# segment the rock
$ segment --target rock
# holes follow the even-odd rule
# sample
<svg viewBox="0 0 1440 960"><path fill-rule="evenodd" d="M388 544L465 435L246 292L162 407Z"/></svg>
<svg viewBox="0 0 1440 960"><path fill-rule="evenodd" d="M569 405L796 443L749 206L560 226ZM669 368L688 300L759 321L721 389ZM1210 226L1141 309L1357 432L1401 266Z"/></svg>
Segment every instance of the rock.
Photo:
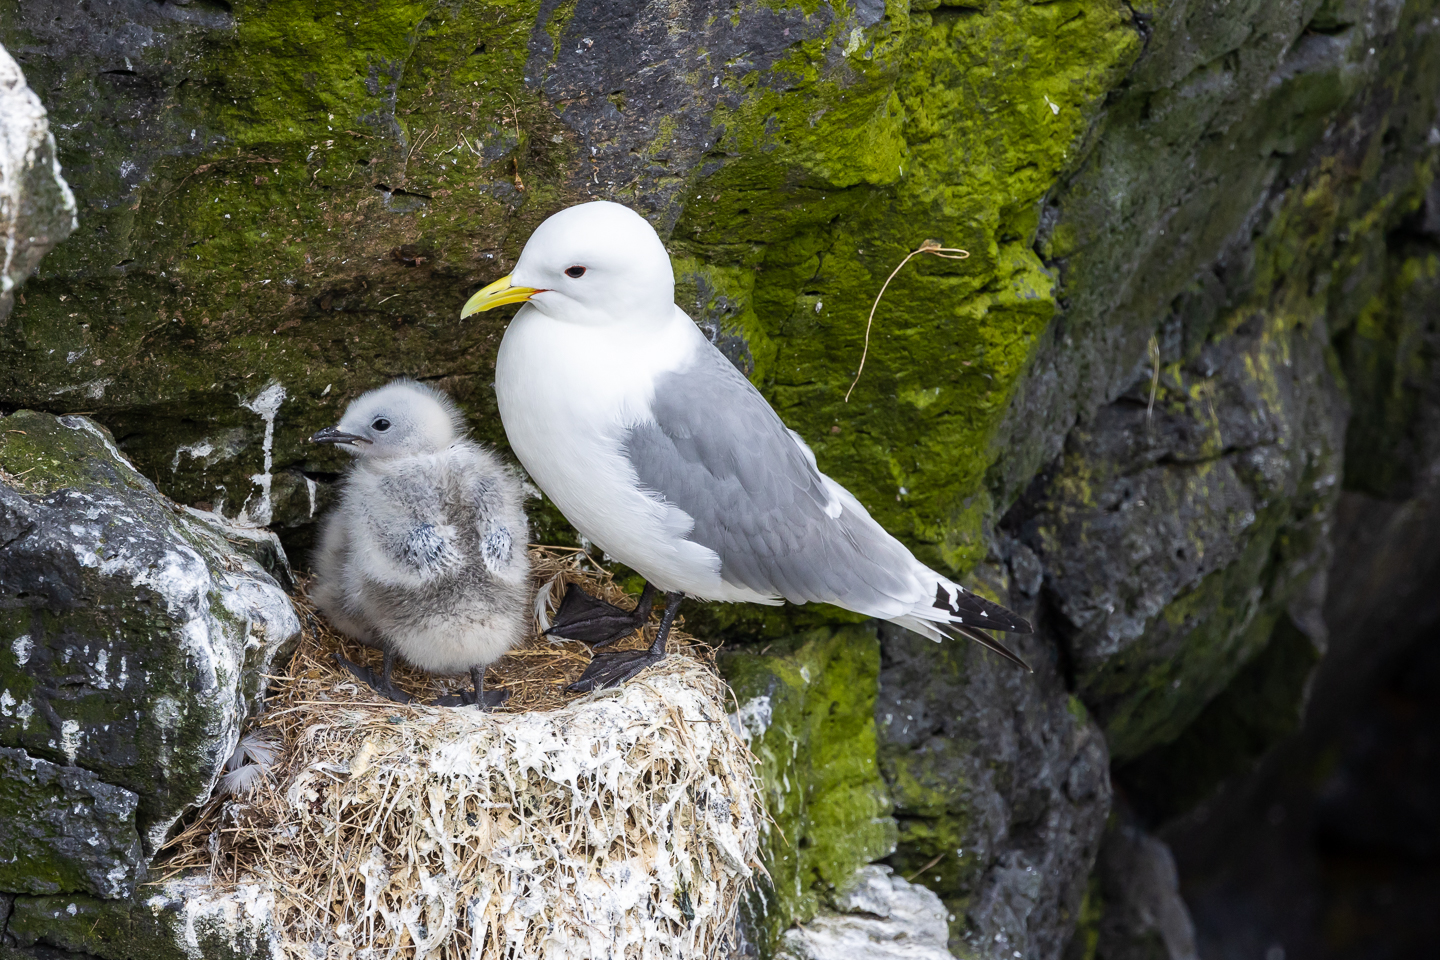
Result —
<svg viewBox="0 0 1440 960"><path fill-rule="evenodd" d="M298 637L299 623L289 599L272 577L217 529L179 510L118 453L108 432L87 419L20 411L0 419L0 527L6 544L0 554L0 744L9 749L13 784L0 793L4 817L63 824L68 791L85 790L106 801L93 814L110 824L89 857L116 850L115 883L97 885L89 859L63 863L55 879L40 873L29 886L14 880L5 889L37 893L34 883L53 884L52 892L87 891L112 898L132 886L151 856L184 809L207 798L223 760L234 749L244 717L258 710L273 660ZM20 832L9 836L0 861L10 861L30 841ZM48 791L49 806L38 810L31 803L37 789ZM51 843L60 864L63 843ZM83 829L83 819L63 829Z"/></svg>
<svg viewBox="0 0 1440 960"><path fill-rule="evenodd" d="M242 883L219 893L201 880L175 879L147 891L142 897L127 901L107 901L84 896L19 898L7 926L8 935L24 952L20 957L99 957L105 960L195 960L199 958L222 958L226 960L278 960L286 955L274 930L271 898L255 883Z"/></svg>
<svg viewBox="0 0 1440 960"><path fill-rule="evenodd" d="M835 630L820 629L768 644L763 651L739 651L723 655L719 663L739 706L730 723L747 739L758 761L765 790L765 809L776 824L764 839L766 869L770 880L759 889L763 902L751 903L747 919L763 943L772 944L793 921L808 922L848 884L858 869L894 850L896 827L877 762L875 715L879 646L873 633L860 628Z"/></svg>
<svg viewBox="0 0 1440 960"><path fill-rule="evenodd" d="M14 305L15 289L29 277L46 253L76 229L76 201L60 170L54 139L49 129L46 112L37 95L27 86L22 71L8 51L0 45L0 232L4 253L0 263L0 329Z"/></svg>
<svg viewBox="0 0 1440 960"><path fill-rule="evenodd" d="M104 783L88 770L62 766L29 756L20 750L0 748L0 778L11 813L6 825L5 852L10 856L0 864L0 887L13 893L52 894L65 890L86 892L98 897L116 899L133 895L142 860L135 819L138 797L130 791Z"/></svg>
<svg viewBox="0 0 1440 960"><path fill-rule="evenodd" d="M940 895L950 916L950 948L961 955L1013 960L1013 955L1056 957L1070 938L1111 803L1104 737L1079 700L1067 694L1052 657L1035 638L1015 644L1037 669L1030 675L973 644L937 644L889 625L883 628L880 690L875 709L882 766L900 826L898 851L887 861Z"/></svg>
<svg viewBox="0 0 1440 960"><path fill-rule="evenodd" d="M945 906L933 892L893 875L889 867L867 866L857 872L851 888L835 900L841 912L824 912L802 927L786 931L776 960L950 960L952 954L947 950L948 930Z"/></svg>
<svg viewBox="0 0 1440 960"><path fill-rule="evenodd" d="M1008 519L1045 566L1044 591L1059 619L1052 627L1063 639L1079 693L1104 727L1113 756L1122 762L1175 739L1269 642L1277 620L1330 563L1329 527L1339 489L1347 410L1319 337L1279 321L1267 330L1259 321L1196 349L1192 357L1167 369L1151 415L1148 378L1070 434L1065 455Z"/></svg>
<svg viewBox="0 0 1440 960"><path fill-rule="evenodd" d="M1201 0L779 5L766 3L422 4L337 0L331 16L270 5L35 1L6 5L0 33L49 107L84 228L43 262L0 338L0 405L93 413L169 496L230 518L269 519L293 553L303 549L341 461L303 442L359 392L404 372L445 382L486 440L501 439L488 382L502 316L461 323L448 310L508 268L529 230L556 207L595 196L636 204L667 233L685 305L816 451L818 461L930 564L993 580L992 552L1037 623L1032 686L994 671L979 654L872 637L834 611L717 606L686 615L759 666L742 699L785 823L811 845L775 845L782 881L766 921L773 934L826 908L857 867L884 857L906 876L946 850L967 852L922 875L957 917L954 935L1002 934L1027 956L1055 957L1074 919L1109 797L1101 730L1141 816L1170 817L1255 760L1300 717L1316 656L1342 665L1313 681L1319 699L1363 673L1367 637L1388 635L1425 606L1428 570L1431 328L1437 228L1433 94L1440 48L1430 0ZM916 257L895 277L875 315L865 372L846 404L876 292L903 255L931 236L971 251L967 261ZM865 725L899 703L922 708L927 732ZM0 539L20 537L35 518L7 496ZM549 543L571 535L548 506L535 525ZM1161 374L1154 416L1145 417L1156 360Z"/></svg>
<svg viewBox="0 0 1440 960"><path fill-rule="evenodd" d="M1096 867L1097 891L1103 912L1094 931L1093 956L1099 960L1199 960L1193 923L1181 894L1175 860L1168 846L1143 830L1129 811L1122 806L1112 818L1104 838Z"/></svg>

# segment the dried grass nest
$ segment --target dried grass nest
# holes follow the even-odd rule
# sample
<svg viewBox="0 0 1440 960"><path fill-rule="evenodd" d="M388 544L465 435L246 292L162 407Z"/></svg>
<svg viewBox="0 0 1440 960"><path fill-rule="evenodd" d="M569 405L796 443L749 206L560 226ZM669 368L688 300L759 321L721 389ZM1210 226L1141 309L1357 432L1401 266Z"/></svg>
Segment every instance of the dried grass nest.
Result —
<svg viewBox="0 0 1440 960"><path fill-rule="evenodd" d="M420 701L402 706L381 697L337 666L332 653L378 666L379 654L340 636L299 596L305 632L285 674L273 678L272 696L232 762L258 758L243 796L216 796L167 846L159 882L164 895L186 903L187 916L209 918L211 936L269 940L272 955L343 960L450 958L698 958L724 955L740 900L759 866L758 847L764 817L751 754L727 718L728 688L714 670L712 650L673 630L666 659L617 690L581 695L564 692L590 659L583 644L553 643L539 635L549 607L572 581L598 596L627 603L618 585L579 550L531 548L537 589L536 634L487 673L487 688L508 688L512 698L497 713L425 705L469 680L440 678L397 666L396 683ZM654 624L618 647L643 646L653 639Z"/></svg>

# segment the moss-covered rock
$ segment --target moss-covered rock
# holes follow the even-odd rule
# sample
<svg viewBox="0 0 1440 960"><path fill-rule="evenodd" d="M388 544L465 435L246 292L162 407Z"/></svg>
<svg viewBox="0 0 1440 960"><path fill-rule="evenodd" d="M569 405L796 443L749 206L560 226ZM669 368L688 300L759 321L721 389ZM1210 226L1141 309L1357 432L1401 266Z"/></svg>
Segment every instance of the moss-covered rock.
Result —
<svg viewBox="0 0 1440 960"><path fill-rule="evenodd" d="M1173 740L1267 642L1278 616L1312 577L1322 574L1329 561L1327 526L1338 492L1346 408L1327 365L1323 341L1307 329L1256 319L1248 327L1208 343L1189 360L1162 369L1153 412L1143 391L1131 392L1071 434L1065 455L1039 494L1024 504L1023 536L1046 564L1046 588L1056 605L1076 685L1103 725L1116 759L1131 759L1153 746Z"/></svg>
<svg viewBox="0 0 1440 960"><path fill-rule="evenodd" d="M1298 707L1305 666L1277 643L1326 561L1336 476L1373 495L1398 496L1427 468L1433 326L1419 307L1434 291L1432 92L1440 83L1434 0L1060 0L785 2L594 4L489 0L309 5L292 0L106 5L0 0L0 35L53 113L61 160L77 191L81 230L44 264L0 336L0 404L97 416L146 475L177 500L272 524L301 548L340 461L303 443L357 393L401 373L439 381L461 400L482 438L502 440L488 381L503 317L455 318L466 293L504 272L535 223L561 205L598 195L635 204L668 236L685 306L815 449L819 462L927 561L965 575L1000 555L1037 627L1035 680L992 671L978 653L885 634L883 667L870 632L828 609L719 607L692 615L692 624L762 643L825 626L731 669L748 705L769 688L790 707L765 770L785 828L769 927L810 915L857 866L889 849L888 802L899 817L895 867L938 891L955 914L952 947L1054 955L1074 919L1108 797L1094 715L1119 758L1201 769L1188 747L1223 712L1257 750ZM864 374L847 404L875 292L904 254L932 237L971 252L965 261L918 256L894 280L876 312ZM923 740L892 720L879 728L882 781L853 764L875 752L859 716L867 697L927 718ZM569 535L551 510L536 525L546 540ZM1146 416L1155 365L1161 370L1153 416ZM996 540L996 520L1028 489ZM823 700L845 721L806 712Z"/></svg>
<svg viewBox="0 0 1440 960"><path fill-rule="evenodd" d="M500 317L460 323L454 311L470 288L499 274L535 223L557 207L592 194L630 201L669 228L690 299L746 340L754 375L817 452L892 527L954 562L971 563L987 512L971 507L996 453L988 443L1054 305L1051 278L1031 249L1041 198L1071 161L1100 101L1140 50L1139 35L1119 0L1039 5L1003 0L975 16L953 8L745 4L723 14L701 4L616 9L516 3L388 4L381 10L349 0L322 14L294 2L90 8L57 18L47 5L18 4L0 23L63 128L60 157L77 185L83 229L47 266L5 341L5 398L37 408L96 410L141 467L184 501L215 504L231 515L260 499L251 475L272 474L273 521L297 530L311 519L308 479L324 482L336 463L302 444L356 393L398 373L445 379L489 439L500 436L487 386ZM842 398L862 349L864 311L899 256L931 236L972 250L969 261L923 260L896 280L878 317L866 374L849 405ZM284 388L269 469L263 470L265 422L245 406L272 379Z"/></svg>
<svg viewBox="0 0 1440 960"><path fill-rule="evenodd" d="M285 955L270 912L271 903L258 885L242 885L234 896L216 899L210 891L178 879L148 890L143 896L121 902L85 896L18 898L8 919L7 936L21 948L38 949L41 956L80 956L116 960L273 960ZM25 958L36 954L20 953Z"/></svg>
<svg viewBox="0 0 1440 960"><path fill-rule="evenodd" d="M768 945L793 921L805 922L849 883L859 867L889 854L895 847L895 824L877 762L874 712L880 651L873 631L851 628L838 630L821 629L769 644L762 651L728 653L720 664L739 705L733 721L748 736L766 789L766 806L773 823L765 842L765 862L769 877L749 917Z"/></svg>
<svg viewBox="0 0 1440 960"><path fill-rule="evenodd" d="M154 852L185 807L206 798L247 714L258 708L272 660L300 632L296 613L276 581L226 537L226 529L173 505L117 452L108 432L86 419L20 411L0 419L0 744L35 770L53 770L40 781L19 776L0 779L0 802L6 820L31 817L43 824L51 814L32 805L45 782L64 786L52 795L57 817L73 789L90 789L96 797L95 817L106 810L119 820L71 870L26 881L9 870L5 889L31 893L87 890L109 898L128 893L145 869L139 846L126 844L127 832L138 831L146 857ZM75 878L108 843L127 851L109 886ZM30 846L24 830L0 834L6 863Z"/></svg>
<svg viewBox="0 0 1440 960"><path fill-rule="evenodd" d="M0 864L0 889L18 893L51 894L66 890L84 891L99 897L119 898L133 894L142 858L135 820L138 797L132 792L103 782L88 770L63 766L28 756L24 751L0 747L0 816L5 824L7 860Z"/></svg>
<svg viewBox="0 0 1440 960"><path fill-rule="evenodd" d="M937 644L888 625L882 632L882 667L876 711L882 769L891 789L899 833L898 850L888 861L898 873L937 892L950 910L950 949L961 957L1059 956L1073 931L1111 801L1104 737L1079 701L1067 694L1052 651L1032 640L1019 646L1038 670L1030 675L973 644Z"/></svg>

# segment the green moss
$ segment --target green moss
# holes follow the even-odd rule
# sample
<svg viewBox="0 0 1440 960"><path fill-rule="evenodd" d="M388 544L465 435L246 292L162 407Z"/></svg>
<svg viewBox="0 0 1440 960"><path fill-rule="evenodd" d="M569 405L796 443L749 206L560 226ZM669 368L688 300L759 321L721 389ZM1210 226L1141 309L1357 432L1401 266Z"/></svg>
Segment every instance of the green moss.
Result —
<svg viewBox="0 0 1440 960"><path fill-rule="evenodd" d="M1431 370L1440 356L1440 338L1434 329L1433 304L1440 300L1440 258L1433 253L1423 253L1388 264L1384 285L1360 311L1352 328L1340 337L1342 364L1355 413L1346 438L1346 486L1386 499L1410 496L1425 458L1427 440L1417 432L1419 407L1427 399L1419 386L1433 380Z"/></svg>
<svg viewBox="0 0 1440 960"><path fill-rule="evenodd" d="M1116 773L1132 803L1141 807L1154 822L1164 822L1199 803L1223 780L1247 768L1276 743L1299 728L1302 719L1309 677L1322 652L1288 617L1281 617L1265 646L1205 708L1177 739L1121 767Z"/></svg>
<svg viewBox="0 0 1440 960"><path fill-rule="evenodd" d="M749 343L754 378L785 420L813 445L822 468L847 484L886 527L917 549L924 561L963 572L979 561L995 509L986 477L997 458L996 431L1055 308L1054 279L1032 251L1042 197L1070 163L1105 91L1115 84L1139 52L1139 40L1123 4L993 2L971 16L949 9L906 16L893 8L839 67L824 58L831 43L849 47L849 30L796 45L774 71L775 81L754 83L741 107L718 114L725 165L697 185L673 236L685 264L702 264L708 287L735 307L727 323ZM862 354L866 316L882 283L904 255L929 238L969 250L969 260L917 257L893 280L876 312L865 369L848 404L844 399ZM737 630L736 620L758 615L769 631L781 617L808 624L809 611L758 612L738 607L717 612L717 626Z"/></svg>
<svg viewBox="0 0 1440 960"><path fill-rule="evenodd" d="M895 823L889 816L889 800L877 767L874 705L878 684L879 646L872 631L851 628L836 630L821 629L770 644L759 653L741 652L722 655L721 666L746 720L766 791L766 805L774 823L765 839L764 852L769 881L761 894L767 902L753 911L754 920L770 940L793 922L809 920L836 889L848 881L858 867L888 854L895 844Z"/></svg>
<svg viewBox="0 0 1440 960"><path fill-rule="evenodd" d="M1087 883L1075 929L1070 942L1064 954L1065 960L1096 960L1100 936L1100 926L1105 914L1105 905L1100 877L1092 875Z"/></svg>
<svg viewBox="0 0 1440 960"><path fill-rule="evenodd" d="M396 375L444 375L486 439L501 437L488 385L503 318L489 315L459 325L455 312L470 287L498 275L542 216L575 199L562 172L573 164L573 136L523 83L526 41L538 4L372 4L346 0L320 11L299 2L236 3L230 31L161 23L137 71L155 82L163 105L153 139L159 155L139 153L120 128L93 121L120 102L105 76L35 56L26 72L48 99L64 165L81 201L80 230L47 261L11 319L0 365L0 389L7 401L54 411L95 410L144 472L184 502L222 503L231 514L255 491L249 477L261 468L262 423L241 405L273 379L287 390L275 434L274 463L326 473L341 462L304 447L305 436L334 419L352 395ZM0 39L13 48L31 42L18 11L0 13ZM122 162L149 167L133 189L115 177ZM299 502L280 521L303 525L309 510ZM203 459L182 452L207 442L214 451Z"/></svg>
<svg viewBox="0 0 1440 960"><path fill-rule="evenodd" d="M209 960L242 960L269 955L268 944L226 936L222 930L202 920L187 924L184 902L170 900L150 892L134 901L104 901L85 896L16 898L7 931L23 947L39 945L110 960L193 960L197 955Z"/></svg>

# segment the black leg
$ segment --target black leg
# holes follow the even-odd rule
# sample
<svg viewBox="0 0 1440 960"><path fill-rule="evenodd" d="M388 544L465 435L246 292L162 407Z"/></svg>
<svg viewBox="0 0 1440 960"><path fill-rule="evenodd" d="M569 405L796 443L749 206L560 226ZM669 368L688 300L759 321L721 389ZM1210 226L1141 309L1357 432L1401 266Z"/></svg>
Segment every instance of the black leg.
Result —
<svg viewBox="0 0 1440 960"><path fill-rule="evenodd" d="M647 582L634 608L629 611L590 596L574 584L569 585L551 627L544 633L561 639L582 641L598 648L623 638L644 627L652 610L656 589Z"/></svg>
<svg viewBox="0 0 1440 960"><path fill-rule="evenodd" d="M488 711L499 707L509 699L510 690L486 691L484 687L484 667L471 667L470 673L474 690L468 692L464 690L436 699L435 706L477 706L482 710Z"/></svg>
<svg viewBox="0 0 1440 960"><path fill-rule="evenodd" d="M684 596L681 592L666 593L666 606L655 639L648 649L640 651L624 651L596 654L580 679L568 687L569 691L584 692L620 685L646 668L663 660L669 632Z"/></svg>
<svg viewBox="0 0 1440 960"><path fill-rule="evenodd" d="M338 652L334 654L336 661L355 677L391 700L400 703L410 703L413 698L394 687L391 678L394 661L394 652L385 648L381 678L376 678L373 669L360 666L350 661Z"/></svg>

